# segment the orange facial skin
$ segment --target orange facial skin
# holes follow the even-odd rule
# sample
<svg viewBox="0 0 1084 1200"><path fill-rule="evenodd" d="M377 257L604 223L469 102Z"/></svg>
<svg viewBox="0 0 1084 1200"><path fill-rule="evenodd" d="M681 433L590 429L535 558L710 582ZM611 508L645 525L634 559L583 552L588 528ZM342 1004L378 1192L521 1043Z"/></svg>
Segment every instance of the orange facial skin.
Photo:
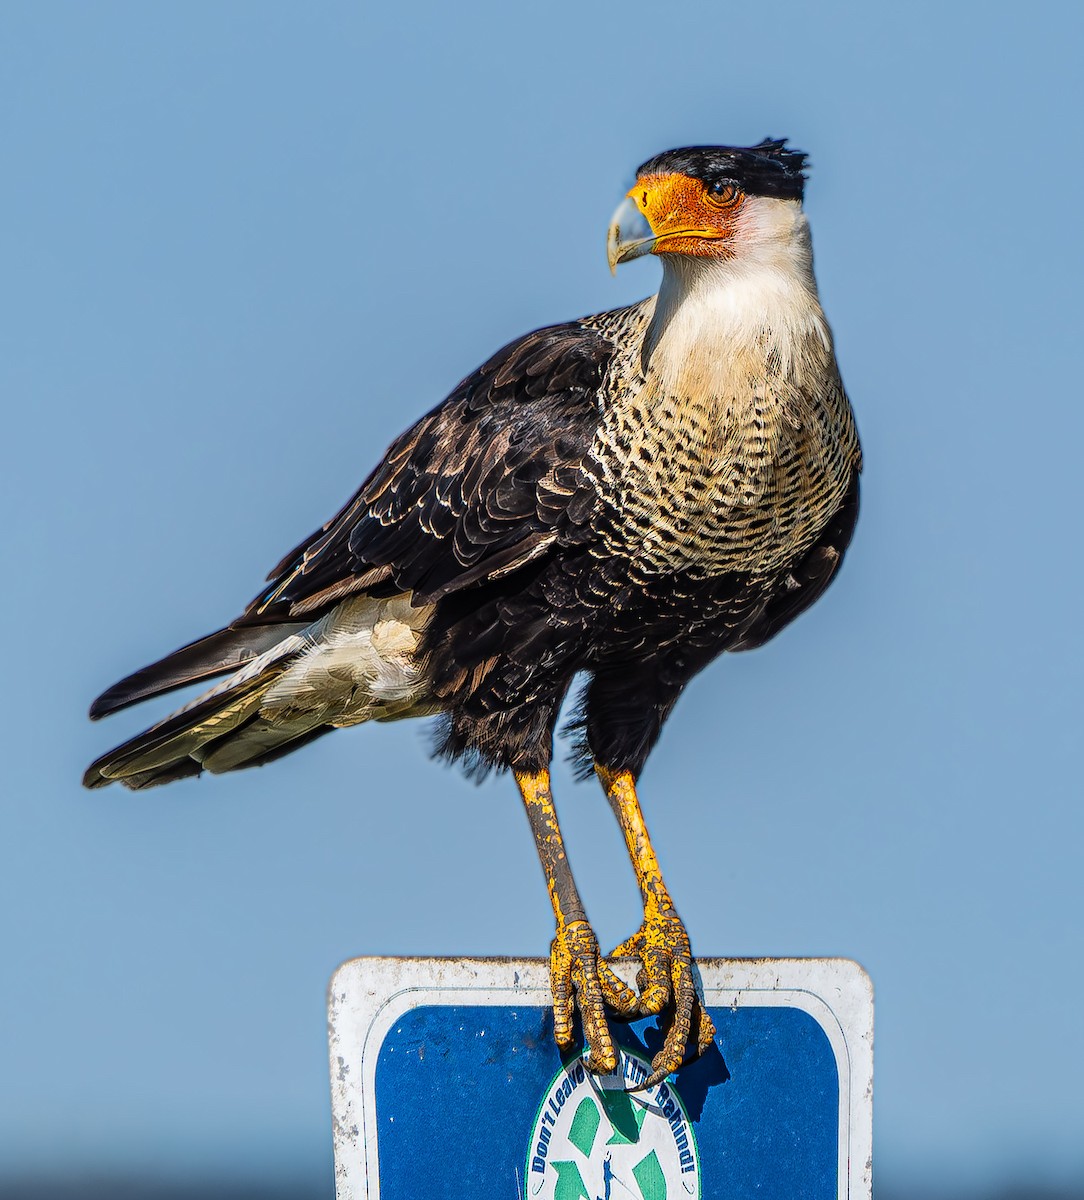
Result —
<svg viewBox="0 0 1084 1200"><path fill-rule="evenodd" d="M733 234L735 219L744 202L744 194L736 188L729 188L720 194L713 193L702 181L683 174L648 174L639 178L628 194L650 225L658 240L654 248L655 253L674 253L702 257L721 257L729 254L727 243Z"/></svg>

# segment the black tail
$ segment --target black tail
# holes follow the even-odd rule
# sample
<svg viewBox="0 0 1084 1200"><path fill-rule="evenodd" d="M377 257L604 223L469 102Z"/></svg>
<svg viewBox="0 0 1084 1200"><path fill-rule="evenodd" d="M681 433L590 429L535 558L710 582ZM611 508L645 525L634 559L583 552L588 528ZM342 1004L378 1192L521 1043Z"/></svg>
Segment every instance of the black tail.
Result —
<svg viewBox="0 0 1084 1200"><path fill-rule="evenodd" d="M285 638L306 628L307 621L296 624L273 624L248 626L238 629L228 627L193 642L119 681L100 695L90 707L90 717L95 720L145 699L170 692L191 683L207 680L234 670L270 649Z"/></svg>

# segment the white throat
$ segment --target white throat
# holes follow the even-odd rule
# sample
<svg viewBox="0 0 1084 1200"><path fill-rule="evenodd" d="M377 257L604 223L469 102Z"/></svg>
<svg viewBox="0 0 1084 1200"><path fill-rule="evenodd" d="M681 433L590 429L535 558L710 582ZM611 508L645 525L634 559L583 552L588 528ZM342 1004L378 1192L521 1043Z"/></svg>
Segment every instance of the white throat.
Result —
<svg viewBox="0 0 1084 1200"><path fill-rule="evenodd" d="M808 224L796 203L769 201L753 207L735 236L735 255L725 260L668 254L660 255L664 272L653 317L644 339L642 366L665 385L675 385L693 369L701 386L712 386L713 363L720 374L729 376L738 364L772 355L777 369L788 375L811 338L830 353L832 339L818 297L813 271Z"/></svg>

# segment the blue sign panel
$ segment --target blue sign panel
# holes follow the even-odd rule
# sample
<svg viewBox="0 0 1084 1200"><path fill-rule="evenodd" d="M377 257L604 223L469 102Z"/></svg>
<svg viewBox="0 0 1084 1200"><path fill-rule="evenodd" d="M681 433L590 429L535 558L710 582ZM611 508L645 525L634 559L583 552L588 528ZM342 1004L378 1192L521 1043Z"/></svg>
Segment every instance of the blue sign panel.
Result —
<svg viewBox="0 0 1084 1200"><path fill-rule="evenodd" d="M868 982L858 967L840 960L781 960L775 963L701 963L704 993L717 1033L715 1048L659 1085L637 1092L662 1041L657 1019L611 1025L622 1054L614 1076L594 1077L576 1055L562 1059L553 1042L545 964L432 960L356 960L340 970L332 984L332 1062L339 1200L460 1200L465 1196L501 1196L531 1200L723 1200L827 1200L868 1196L872 1010Z"/></svg>

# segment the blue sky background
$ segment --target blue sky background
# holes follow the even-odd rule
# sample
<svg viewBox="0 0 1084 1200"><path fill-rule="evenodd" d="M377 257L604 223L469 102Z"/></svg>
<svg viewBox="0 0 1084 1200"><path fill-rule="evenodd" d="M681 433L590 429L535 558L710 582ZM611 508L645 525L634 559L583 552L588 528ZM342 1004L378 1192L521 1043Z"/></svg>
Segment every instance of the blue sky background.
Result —
<svg viewBox="0 0 1084 1200"><path fill-rule="evenodd" d="M105 684L235 615L282 553L335 510L394 436L500 344L528 328L632 301L657 286L653 260L606 272L605 225L639 161L671 145L787 135L813 156L809 200L819 279L867 454L863 517L844 573L824 601L765 650L716 664L690 687L644 777L644 803L671 888L701 954L843 955L863 961L877 985L876 1166L882 1182L935 1179L975 1187L1004 1177L1083 1178L1081 948L1081 389L1081 6L973 4L464 4L6 3L0 13L0 331L5 659L0 862L0 1176L49 1171L331 1179L323 988L338 961L363 953L542 954L552 933L549 907L520 805L508 780L476 787L427 759L425 728L413 723L343 732L263 771L182 783L144 796L79 789L85 762L163 711L153 705L91 727L85 706ZM602 942L619 941L639 920L631 871L601 795L556 776L571 856Z"/></svg>

